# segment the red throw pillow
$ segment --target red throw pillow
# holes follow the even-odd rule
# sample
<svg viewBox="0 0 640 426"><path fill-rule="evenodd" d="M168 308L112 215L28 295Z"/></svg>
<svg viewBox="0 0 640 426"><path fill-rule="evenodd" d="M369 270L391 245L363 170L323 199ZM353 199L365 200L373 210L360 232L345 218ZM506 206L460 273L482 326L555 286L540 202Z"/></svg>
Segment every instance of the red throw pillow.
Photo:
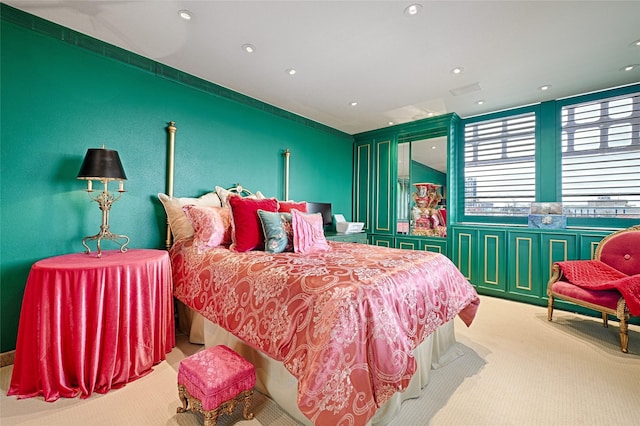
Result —
<svg viewBox="0 0 640 426"><path fill-rule="evenodd" d="M304 202L284 201L279 201L278 212L289 212L293 209L295 209L301 212L306 213L307 211L307 203L303 201Z"/></svg>
<svg viewBox="0 0 640 426"><path fill-rule="evenodd" d="M242 252L264 248L264 237L260 220L257 211L262 210L270 212L277 212L278 202L275 198L265 199L254 199L244 198L236 195L228 197L228 201L231 212L232 226L232 243L230 247L233 251Z"/></svg>

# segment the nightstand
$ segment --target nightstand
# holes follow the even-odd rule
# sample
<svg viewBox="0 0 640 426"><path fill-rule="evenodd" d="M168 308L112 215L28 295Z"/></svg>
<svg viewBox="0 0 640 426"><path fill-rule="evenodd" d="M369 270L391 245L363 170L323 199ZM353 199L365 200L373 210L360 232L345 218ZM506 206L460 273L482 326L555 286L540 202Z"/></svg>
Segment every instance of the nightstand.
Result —
<svg viewBox="0 0 640 426"><path fill-rule="evenodd" d="M8 394L23 397L42 395L46 401L54 401L61 397L91 396L92 392L106 393L148 373L154 365L165 359L175 344L171 267L168 253L162 250L132 249L124 253L117 250L104 251L101 258L83 253L70 254L41 260L33 265L29 274L22 304L13 372Z"/></svg>
<svg viewBox="0 0 640 426"><path fill-rule="evenodd" d="M365 232L346 234L342 234L334 232L328 232L324 235L328 241L347 242L353 243L368 244L368 240L367 235Z"/></svg>

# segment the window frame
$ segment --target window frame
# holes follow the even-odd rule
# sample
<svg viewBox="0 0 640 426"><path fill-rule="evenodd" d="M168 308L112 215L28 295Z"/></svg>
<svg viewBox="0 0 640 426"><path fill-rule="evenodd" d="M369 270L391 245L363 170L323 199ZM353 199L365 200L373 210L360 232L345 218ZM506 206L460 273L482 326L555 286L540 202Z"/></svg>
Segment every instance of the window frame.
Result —
<svg viewBox="0 0 640 426"><path fill-rule="evenodd" d="M555 112L557 119L557 126L555 135L557 155L557 201L562 202L562 125L561 119L562 109L567 106L589 102L604 100L608 98L626 95L640 91L640 84L636 84L618 88L566 98L555 101ZM576 217L567 217L567 226L578 227L613 228L626 228L640 223L640 219L628 218L598 218Z"/></svg>
<svg viewBox="0 0 640 426"><path fill-rule="evenodd" d="M535 151L535 163L534 167L535 173L535 198L538 199L538 182L539 178L538 157L539 133L539 105L532 105L488 114L470 117L466 119L461 119L459 131L460 136L458 162L456 166L459 176L458 201L460 222L496 223L497 221L502 224L526 224L528 220L528 216L497 216L469 215L465 214L465 183L466 179L465 172L465 150L466 146L465 133L465 127L469 124L474 124L485 121L498 120L532 113L536 124L534 133L535 141L534 147Z"/></svg>
<svg viewBox="0 0 640 426"><path fill-rule="evenodd" d="M562 107L624 95L640 91L640 84L630 85L582 95L542 102L538 104L505 110L461 119L458 128L459 137L454 167L458 176L456 188L456 199L458 208L457 223L473 223L503 225L518 225L527 226L528 216L481 216L465 214L465 138L465 125L479 122L505 118L533 112L536 120L535 133L535 202L562 202ZM567 217L567 228L625 228L640 223L639 219L629 218L601 218Z"/></svg>

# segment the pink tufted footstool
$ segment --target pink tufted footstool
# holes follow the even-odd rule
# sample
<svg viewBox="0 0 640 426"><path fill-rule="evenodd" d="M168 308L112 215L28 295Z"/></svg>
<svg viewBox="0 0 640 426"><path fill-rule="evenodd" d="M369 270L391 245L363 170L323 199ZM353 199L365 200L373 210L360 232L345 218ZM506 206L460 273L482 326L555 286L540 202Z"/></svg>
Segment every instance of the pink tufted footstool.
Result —
<svg viewBox="0 0 640 426"><path fill-rule="evenodd" d="M181 361L178 371L178 385L179 397L183 405L177 408L177 412L181 413L189 410L202 413L204 417L204 426L215 426L219 415L223 413L232 414L238 403L244 402L243 417L248 420L253 419L253 414L249 412L256 378L254 366L225 345L219 345L199 352Z"/></svg>

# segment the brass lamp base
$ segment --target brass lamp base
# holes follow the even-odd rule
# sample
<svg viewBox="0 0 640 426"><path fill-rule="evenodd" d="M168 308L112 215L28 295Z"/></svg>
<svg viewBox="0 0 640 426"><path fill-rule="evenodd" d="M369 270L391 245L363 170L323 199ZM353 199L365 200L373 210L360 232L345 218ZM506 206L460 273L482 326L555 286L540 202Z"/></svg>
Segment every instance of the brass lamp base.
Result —
<svg viewBox="0 0 640 426"><path fill-rule="evenodd" d="M111 233L109 229L109 212L112 204L121 197L124 190L120 189L117 197L108 191L107 185L108 181L104 179L104 189L98 196L94 197L91 196L91 189L88 190L90 198L97 202L102 213L102 223L100 227L100 232L96 235L84 237L82 241L83 246L86 248L85 253L90 255L91 251L87 243L88 240L97 240L97 257L100 258L102 254L101 245L101 240L110 240L115 242L120 245L120 251L124 254L127 250L127 246L129 243L129 236L121 235ZM123 243L118 242L119 239L125 239Z"/></svg>
<svg viewBox="0 0 640 426"><path fill-rule="evenodd" d="M127 250L127 246L130 240L128 236L115 234L111 233L108 229L105 230L101 228L100 233L92 236L87 236L83 238L82 243L85 248L86 248L85 253L90 255L91 251L86 241L96 240L97 250L97 257L100 258L102 254L101 245L101 239L110 240L116 242L120 247L120 251L124 254ZM119 239L123 239L126 240L122 243L118 242Z"/></svg>

